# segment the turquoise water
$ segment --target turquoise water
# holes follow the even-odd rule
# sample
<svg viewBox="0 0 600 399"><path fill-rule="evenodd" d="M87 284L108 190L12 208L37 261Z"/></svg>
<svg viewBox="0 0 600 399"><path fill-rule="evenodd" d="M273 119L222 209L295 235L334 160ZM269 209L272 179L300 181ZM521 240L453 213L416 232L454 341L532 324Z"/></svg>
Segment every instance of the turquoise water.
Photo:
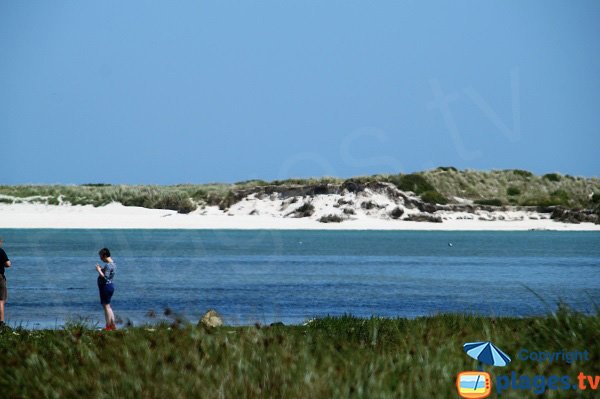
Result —
<svg viewBox="0 0 600 399"><path fill-rule="evenodd" d="M560 299L579 311L591 312L600 301L600 232L478 232L303 231L159 230L134 230L2 229L0 234L5 240L5 248L15 267L6 271L10 293L7 314L10 323L31 327L59 327L65 320L82 317L95 322L103 319L96 284L97 250L104 246L109 247L118 266L113 304L117 316L137 324L164 319L165 308L195 322L207 308L216 308L230 324L270 323L276 321L299 323L315 316L344 314L416 317L443 312L470 312L483 314L520 316L548 313ZM155 311L157 318L147 317L148 311Z"/></svg>

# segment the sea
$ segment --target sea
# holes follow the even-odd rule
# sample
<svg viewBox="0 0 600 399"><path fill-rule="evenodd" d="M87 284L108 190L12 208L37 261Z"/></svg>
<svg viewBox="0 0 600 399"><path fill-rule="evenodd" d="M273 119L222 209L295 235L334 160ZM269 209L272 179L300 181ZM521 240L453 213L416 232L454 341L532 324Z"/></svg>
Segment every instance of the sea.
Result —
<svg viewBox="0 0 600 399"><path fill-rule="evenodd" d="M184 320L194 323L209 309L215 309L230 326L274 323L301 324L313 318L328 315L344 315L411 318L446 313L458 313L518 317L549 314L562 305L584 313L597 312L600 306L600 232L512 231L353 231L271 230L144 230L18 229L0 229L6 251L14 266L6 270L9 292L6 313L7 323L13 327L36 328L61 328L68 322L84 322L92 326L103 326L103 315L98 295L96 264L101 262L97 256L99 248L108 247L117 266L112 306L121 325L141 325Z"/></svg>

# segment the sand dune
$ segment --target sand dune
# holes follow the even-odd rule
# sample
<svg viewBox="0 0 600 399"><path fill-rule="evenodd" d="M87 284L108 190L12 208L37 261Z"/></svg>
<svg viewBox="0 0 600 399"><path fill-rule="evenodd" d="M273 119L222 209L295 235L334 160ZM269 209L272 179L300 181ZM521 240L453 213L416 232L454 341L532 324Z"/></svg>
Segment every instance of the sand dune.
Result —
<svg viewBox="0 0 600 399"><path fill-rule="evenodd" d="M471 214L455 212L436 212L442 219L442 223L420 222L390 219L381 209L357 211L351 218L340 223L322 223L317 220L322 215L333 213L333 201L340 200L335 198L312 201L316 212L310 217L298 218L281 216L290 209L281 209L281 201L268 201L249 198L233 206L227 211L222 211L215 207L207 207L185 215L169 210L161 210L136 207L126 207L118 203L96 208L90 205L85 206L26 204L0 204L0 228L141 228L190 229L315 229L338 230L529 230L533 229L550 230L600 230L600 226L589 223L573 224L557 222L549 219L548 215L522 211ZM498 220L501 216L505 220Z"/></svg>

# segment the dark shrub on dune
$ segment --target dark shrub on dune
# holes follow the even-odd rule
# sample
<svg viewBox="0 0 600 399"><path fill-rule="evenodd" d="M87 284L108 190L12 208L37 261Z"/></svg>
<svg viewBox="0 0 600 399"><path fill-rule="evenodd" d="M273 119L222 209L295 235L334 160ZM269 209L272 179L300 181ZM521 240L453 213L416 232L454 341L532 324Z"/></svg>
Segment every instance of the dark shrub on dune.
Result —
<svg viewBox="0 0 600 399"><path fill-rule="evenodd" d="M324 223L339 223L343 221L344 219L338 215L329 214L331 215L321 216L323 217L319 218L319 222Z"/></svg>
<svg viewBox="0 0 600 399"><path fill-rule="evenodd" d="M528 178L533 176L533 173L525 170L515 169L514 168L513 173L516 175L521 177Z"/></svg>
<svg viewBox="0 0 600 399"><path fill-rule="evenodd" d="M269 184L269 183L263 180L259 179L249 179L251 180L246 180L233 183L235 184L233 185L240 186L265 186Z"/></svg>
<svg viewBox="0 0 600 399"><path fill-rule="evenodd" d="M438 223L442 223L442 220L440 216L437 216L429 214L424 213L421 213L417 214L411 214L407 216L406 221L428 222Z"/></svg>
<svg viewBox="0 0 600 399"><path fill-rule="evenodd" d="M314 212L314 205L313 205L309 202L305 202L299 207L293 211L289 214L287 215L291 215L294 217L298 218L307 217L311 216Z"/></svg>
<svg viewBox="0 0 600 399"><path fill-rule="evenodd" d="M175 210L179 213L186 214L193 211L198 207L188 197L183 194L175 193L171 194L167 194L160 197L155 204L154 208Z"/></svg>
<svg viewBox="0 0 600 399"><path fill-rule="evenodd" d="M528 198L522 201L521 205L532 206L546 207L553 206L559 206L570 207L570 198L568 193L564 190L559 189L554 191L548 196L538 197L534 197Z"/></svg>
<svg viewBox="0 0 600 399"><path fill-rule="evenodd" d="M446 204L448 203L448 199L438 192L434 190L430 190L421 194L421 199L425 202L433 204Z"/></svg>
<svg viewBox="0 0 600 399"><path fill-rule="evenodd" d="M231 205L235 204L239 200L236 196L232 191L228 191L227 193L221 200L218 204L220 210L224 210L228 209Z"/></svg>
<svg viewBox="0 0 600 399"><path fill-rule="evenodd" d="M555 173L550 173L543 175L543 178L546 179L550 181L557 182L561 180L561 176L559 174Z"/></svg>
<svg viewBox="0 0 600 399"><path fill-rule="evenodd" d="M415 174L401 175L395 175L389 177L389 181L398 187L401 191L411 191L417 194L420 194L427 191L434 191L434 188L422 175L414 173Z"/></svg>
<svg viewBox="0 0 600 399"><path fill-rule="evenodd" d="M563 205L568 205L569 199L569 195L565 190L559 189L551 193L551 197L556 199L557 200Z"/></svg>
<svg viewBox="0 0 600 399"><path fill-rule="evenodd" d="M482 199L476 200L473 202L480 205L495 206L502 206L503 204L501 200L499 199L493 198L495 199Z"/></svg>
<svg viewBox="0 0 600 399"><path fill-rule="evenodd" d="M519 188L512 186L511 186L507 188L507 195L510 196L516 196L521 194L521 192Z"/></svg>
<svg viewBox="0 0 600 399"><path fill-rule="evenodd" d="M436 169L443 171L451 171L456 172L458 171L457 168L456 168L452 166L448 166L444 167L445 166L441 166Z"/></svg>
<svg viewBox="0 0 600 399"><path fill-rule="evenodd" d="M81 184L81 186L86 187L108 187L112 186L112 184L104 183L83 183L85 184Z"/></svg>
<svg viewBox="0 0 600 399"><path fill-rule="evenodd" d="M397 219L401 217L404 213L403 209L397 207L393 209L389 214L392 219Z"/></svg>
<svg viewBox="0 0 600 399"><path fill-rule="evenodd" d="M528 198L522 201L521 201L520 205L527 206L536 206L542 208L551 206L566 205L561 198L553 196L539 197Z"/></svg>
<svg viewBox="0 0 600 399"><path fill-rule="evenodd" d="M114 199L126 206L135 206L153 209L165 209L174 210L180 213L189 213L195 210L197 207L185 193L181 192L161 192L157 190L148 189L144 190L140 190L139 192L130 194L129 193L119 196Z"/></svg>
<svg viewBox="0 0 600 399"><path fill-rule="evenodd" d="M364 209L368 210L376 208L379 208L379 206L374 202L370 200L366 201L363 201L361 204L361 208Z"/></svg>

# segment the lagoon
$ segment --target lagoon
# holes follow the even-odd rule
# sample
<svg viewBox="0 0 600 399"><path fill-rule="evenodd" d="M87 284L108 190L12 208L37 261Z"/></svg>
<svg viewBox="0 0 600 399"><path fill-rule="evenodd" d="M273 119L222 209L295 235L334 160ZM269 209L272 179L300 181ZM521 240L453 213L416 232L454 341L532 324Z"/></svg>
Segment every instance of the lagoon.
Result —
<svg viewBox="0 0 600 399"><path fill-rule="evenodd" d="M297 324L316 316L350 314L361 316L415 317L446 312L473 313L496 316L526 316L549 313L561 301L579 311L591 313L600 302L600 232L523 231L519 232L470 231L343 231L259 230L143 230L23 229L2 229L6 250L14 266L6 271L9 288L7 319L10 325L21 325L28 328L59 328L68 320L84 319L100 325L103 318L98 296L94 266L98 261L97 250L105 246L110 248L118 268L113 306L118 317L134 324L151 323L177 315L195 322L210 307L222 314L227 325L280 322Z"/></svg>

